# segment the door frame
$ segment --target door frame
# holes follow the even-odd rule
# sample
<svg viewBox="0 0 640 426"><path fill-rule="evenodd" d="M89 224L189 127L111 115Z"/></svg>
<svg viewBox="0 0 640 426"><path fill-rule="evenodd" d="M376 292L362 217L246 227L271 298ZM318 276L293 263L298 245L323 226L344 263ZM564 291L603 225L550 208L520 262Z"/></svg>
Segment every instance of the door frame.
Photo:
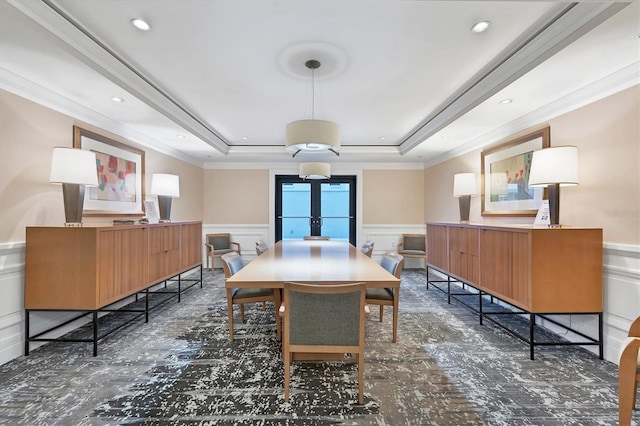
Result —
<svg viewBox="0 0 640 426"><path fill-rule="evenodd" d="M353 216L348 216L354 219L349 221L349 237L350 243L353 236L353 244L357 245L357 238L358 234L357 229L357 211L358 181L357 176L349 175L336 174L332 176L333 183L331 179L311 180L305 180L297 175L283 174L274 175L274 192L275 199L273 217L274 222L273 237L274 241L276 240L279 226L277 217L283 213L277 210L278 203L282 203L282 193L278 191L278 184L284 181L295 184L298 183L305 183L309 184L311 188L310 213L311 217L321 217L321 211L322 207L321 200L321 188L323 184L338 183L336 184L348 183L350 186L350 191L355 191L354 196L349 198L349 212L353 212ZM322 227L321 222L313 221L310 225L310 235L321 235L313 232L319 231Z"/></svg>
<svg viewBox="0 0 640 426"><path fill-rule="evenodd" d="M290 167L282 167L269 169L269 192L268 196L269 202L269 223L268 238L270 246L275 244L275 195L276 191L275 178L276 175L298 175L298 169L296 164L295 169ZM362 169L348 169L347 168L332 171L337 175L346 176L356 176L356 241L358 247L363 233L363 212L363 174Z"/></svg>

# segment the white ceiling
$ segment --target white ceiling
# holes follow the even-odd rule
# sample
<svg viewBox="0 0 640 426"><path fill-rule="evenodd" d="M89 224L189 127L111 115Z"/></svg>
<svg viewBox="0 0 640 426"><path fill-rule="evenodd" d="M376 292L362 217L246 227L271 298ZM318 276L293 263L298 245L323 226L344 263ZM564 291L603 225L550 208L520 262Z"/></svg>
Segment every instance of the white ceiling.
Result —
<svg viewBox="0 0 640 426"><path fill-rule="evenodd" d="M400 1L124 0L0 0L0 87L24 96L141 144L196 164L214 168L216 163L295 163L313 158L337 162L422 163L427 166L493 142L569 110L639 82L640 12L638 2L446 1ZM303 66L309 58L323 62L316 74L315 117L340 124L342 146L339 155L300 155L293 159L284 149L286 123L311 117L311 72ZM472 34L471 25L480 20L492 21L488 32ZM144 18L153 28L143 33L130 24L133 17ZM126 99L122 104L111 101L114 96ZM514 99L509 105L499 100Z"/></svg>

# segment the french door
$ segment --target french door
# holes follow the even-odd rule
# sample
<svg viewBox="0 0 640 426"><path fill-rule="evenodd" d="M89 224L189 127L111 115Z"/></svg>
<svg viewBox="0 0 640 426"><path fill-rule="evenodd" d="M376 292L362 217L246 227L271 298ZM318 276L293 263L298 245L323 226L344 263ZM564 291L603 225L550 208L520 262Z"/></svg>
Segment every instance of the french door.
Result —
<svg viewBox="0 0 640 426"><path fill-rule="evenodd" d="M356 176L333 176L329 179L321 180L303 180L297 176L277 175L275 179L276 188L275 229L275 240L301 240L305 235L328 236L333 240L349 241L353 245L356 241L356 192Z"/></svg>

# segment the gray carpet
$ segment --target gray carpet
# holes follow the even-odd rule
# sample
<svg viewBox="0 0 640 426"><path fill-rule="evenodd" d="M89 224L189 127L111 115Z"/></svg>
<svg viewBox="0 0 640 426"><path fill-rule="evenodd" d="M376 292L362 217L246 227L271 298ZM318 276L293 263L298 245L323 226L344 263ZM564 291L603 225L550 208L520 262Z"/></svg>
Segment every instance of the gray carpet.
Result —
<svg viewBox="0 0 640 426"><path fill-rule="evenodd" d="M528 347L492 324L480 326L476 316L458 304L447 305L445 295L433 289L426 290L424 271L411 270L403 272L398 344L391 343L391 309L380 324L376 306L367 322L365 385L365 405L356 405L357 382L353 363L317 363L295 364L292 380L293 392L290 404L283 401L282 367L278 343L275 339L273 310L256 305L247 308L245 325L237 322L235 342L228 340L223 278L219 271L212 275L205 271L204 289L195 287L184 294L181 303L169 302L151 313L149 324L138 320L100 341L98 357L92 357L90 344L50 343L0 367L0 425L93 425L116 424L161 425L613 425L617 424L617 367L578 347L536 347L536 361L529 360ZM118 319L103 321L103 328L118 323Z"/></svg>

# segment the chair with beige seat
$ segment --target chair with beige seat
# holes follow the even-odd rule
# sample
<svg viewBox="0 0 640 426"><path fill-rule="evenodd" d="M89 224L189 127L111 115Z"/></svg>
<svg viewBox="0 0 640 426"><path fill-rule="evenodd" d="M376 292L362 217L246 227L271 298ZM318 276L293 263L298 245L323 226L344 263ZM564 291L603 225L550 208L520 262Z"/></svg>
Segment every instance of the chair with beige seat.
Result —
<svg viewBox="0 0 640 426"><path fill-rule="evenodd" d="M241 256L241 251L240 244L231 240L231 235L228 233L216 233L212 234L206 234L205 239L205 245L207 260L207 267L210 267L213 271L214 265L214 261L216 257L219 258L227 253L236 252Z"/></svg>
<svg viewBox="0 0 640 426"><path fill-rule="evenodd" d="M364 322L366 306L365 301L365 283L325 285L317 285L285 282L284 287L284 295L280 313L284 322L283 345L284 377L284 399L288 402L290 391L290 366L295 353L316 354L335 354L341 357L348 353L355 355L358 373L358 403L363 405L364 379Z"/></svg>
<svg viewBox="0 0 640 426"><path fill-rule="evenodd" d="M640 382L640 316L632 324L629 330L628 337L622 346L619 367L619 426L630 426L632 418L632 412L636 409L637 389Z"/></svg>
<svg viewBox="0 0 640 426"><path fill-rule="evenodd" d="M260 241L256 241L256 254L259 256L263 254L268 248L266 242L262 241L264 240L258 240Z"/></svg>
<svg viewBox="0 0 640 426"><path fill-rule="evenodd" d="M241 319L244 323L244 304L247 303L273 301L275 309L275 320L279 322L278 312L278 308L280 304L280 292L271 288L227 288L227 302L228 310L229 332L230 340L234 340L233 304L240 304ZM226 280L240 270L244 265L240 256L237 252L230 252L221 256ZM279 326L275 327L279 332ZM277 335L278 340L281 337Z"/></svg>
<svg viewBox="0 0 640 426"><path fill-rule="evenodd" d="M372 255L372 252L374 247L374 243L370 241L366 241L362 246L360 251L369 257L373 256Z"/></svg>
<svg viewBox="0 0 640 426"><path fill-rule="evenodd" d="M424 260L426 269L426 234L402 234L402 238L398 245L397 250L398 254L399 254L406 258L419 258Z"/></svg>
<svg viewBox="0 0 640 426"><path fill-rule="evenodd" d="M393 306L393 323L392 340L395 344L397 340L398 316L399 308L399 289L385 288L367 288L366 293L366 304L380 305L379 322L383 321L384 306ZM392 252L386 252L381 261L380 265L393 275L400 280L404 262L403 256Z"/></svg>

